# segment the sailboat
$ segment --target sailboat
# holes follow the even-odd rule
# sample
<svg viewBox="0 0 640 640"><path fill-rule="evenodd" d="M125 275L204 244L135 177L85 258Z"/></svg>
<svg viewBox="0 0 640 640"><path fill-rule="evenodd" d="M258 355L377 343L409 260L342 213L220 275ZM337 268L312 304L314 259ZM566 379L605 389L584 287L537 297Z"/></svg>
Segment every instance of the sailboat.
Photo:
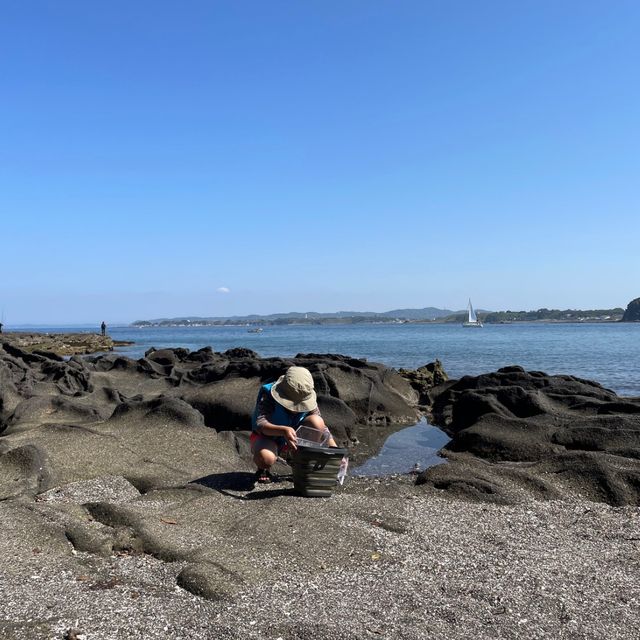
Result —
<svg viewBox="0 0 640 640"><path fill-rule="evenodd" d="M462 326L465 327L483 327L483 325L478 319L475 310L474 310L470 299L469 298L468 307L468 321L464 322Z"/></svg>

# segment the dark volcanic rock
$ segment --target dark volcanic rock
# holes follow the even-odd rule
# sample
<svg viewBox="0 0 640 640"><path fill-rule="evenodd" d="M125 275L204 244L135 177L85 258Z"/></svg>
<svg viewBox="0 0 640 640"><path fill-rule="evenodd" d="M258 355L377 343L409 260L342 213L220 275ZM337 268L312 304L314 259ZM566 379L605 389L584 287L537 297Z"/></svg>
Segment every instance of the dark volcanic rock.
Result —
<svg viewBox="0 0 640 640"><path fill-rule="evenodd" d="M405 379L395 371L377 363L369 363L364 360L329 354L298 354L292 363L301 366L307 367L312 373L318 395L329 395L342 401L356 416L358 421L368 424L413 423L419 415L416 409L418 394Z"/></svg>
<svg viewBox="0 0 640 640"><path fill-rule="evenodd" d="M55 383L60 392L66 395L80 395L84 392L91 392L93 388L89 371L85 368L81 367L77 362L69 363L47 359L46 361L42 363L41 370L46 380L50 380Z"/></svg>
<svg viewBox="0 0 640 640"><path fill-rule="evenodd" d="M42 395L44 396L34 396L21 401L6 421L7 433L14 433L20 428L25 428L50 423L87 423L103 420L111 414L110 408L84 404L77 400L61 396Z"/></svg>
<svg viewBox="0 0 640 640"><path fill-rule="evenodd" d="M640 298L636 298L629 303L623 315L622 322L640 322Z"/></svg>
<svg viewBox="0 0 640 640"><path fill-rule="evenodd" d="M419 400L421 405L430 405L429 391L434 387L442 384L449 379L439 360L434 361L415 370L400 369L398 373L408 380L413 388L419 393Z"/></svg>
<svg viewBox="0 0 640 640"><path fill-rule="evenodd" d="M150 348L145 354L145 358L163 365L174 365L188 356L189 352L188 350L183 348L163 349Z"/></svg>
<svg viewBox="0 0 640 640"><path fill-rule="evenodd" d="M496 372L449 382L433 390L432 419L449 433L452 439L446 448L451 453L449 464L428 470L421 475L419 482L469 495L505 499L504 480L530 488L536 495L556 497L559 485L565 491L579 491L591 498L617 504L640 504L640 402L633 399L623 399L596 383L565 375L550 376L540 372L526 372L520 367L507 367ZM550 491L548 477L554 478L556 490Z"/></svg>
<svg viewBox="0 0 640 640"><path fill-rule="evenodd" d="M212 358L214 353L211 347L205 347L190 353L186 356L185 360L191 362L206 362Z"/></svg>
<svg viewBox="0 0 640 640"><path fill-rule="evenodd" d="M114 354L107 355L87 357L87 362L92 363L95 370L105 372L114 370L129 371L133 372L141 370L138 361L137 361L122 355Z"/></svg>
<svg viewBox="0 0 640 640"><path fill-rule="evenodd" d="M252 466L245 441L260 384L278 379L293 363L310 368L318 391L319 406L337 439L343 444L358 442L358 434L374 425L417 421L417 393L403 377L381 365L335 355L300 355L295 358L260 358L249 349L231 349L221 354L205 349L192 353L185 349L151 349L137 361L114 353L62 361L59 357L24 351L12 344L0 348L0 430L4 457L0 463L8 478L17 474L14 460L24 460L23 447L46 453L39 472L44 477L54 477L60 482L76 482L109 475L123 476L141 490L183 482L211 471ZM17 494L31 494L43 486L33 479L32 467L23 463L25 482L15 483ZM239 431L238 437L219 437L216 432Z"/></svg>
<svg viewBox="0 0 640 640"><path fill-rule="evenodd" d="M225 376L229 364L229 360L222 358L210 359L200 366L185 373L185 379L196 384L206 384L222 380Z"/></svg>
<svg viewBox="0 0 640 640"><path fill-rule="evenodd" d="M210 384L181 392L182 399L200 412L204 418L205 424L218 430L247 430L251 428L251 418L261 381L257 378L232 377L234 378L225 378Z"/></svg>
<svg viewBox="0 0 640 640"><path fill-rule="evenodd" d="M407 423L416 421L419 415L417 408L418 395L406 380L392 370L378 364L331 354L300 354L292 359L272 358L261 359L253 351L246 349L231 349L221 354L204 351L199 358L192 358L192 354L176 354L176 350L163 350L162 362L170 364L149 363L149 375L169 377L179 381L174 394L189 403L203 415L207 425L219 430L246 430L251 428L251 417L260 385L277 379L290 365L306 366L311 371L319 399L319 406L328 423L343 444L357 440L358 429L370 424ZM141 364L149 361L142 359Z"/></svg>
<svg viewBox="0 0 640 640"><path fill-rule="evenodd" d="M132 399L117 406L111 417L114 421L118 419L143 421L157 419L179 424L183 426L192 426L197 427L204 426L203 416L190 405L176 398L160 397L150 400Z"/></svg>
<svg viewBox="0 0 640 640"><path fill-rule="evenodd" d="M596 383L565 375L549 376L541 372L526 372L520 366L502 368L496 372L473 377L467 376L443 385L432 392L433 401L432 414L437 424L444 425L448 430L458 431L472 425L484 414L493 413L507 417L527 418L532 416L550 414L554 415L584 413L594 413L598 408L620 400L616 394Z"/></svg>
<svg viewBox="0 0 640 640"><path fill-rule="evenodd" d="M4 451L0 450L0 501L13 497L19 497L23 495L33 495L49 488L51 481L51 476L47 463L47 457L43 448L28 444Z"/></svg>
<svg viewBox="0 0 640 640"><path fill-rule="evenodd" d="M252 350L245 348L231 348L221 354L225 357L232 359L250 359L255 360L260 358L259 354Z"/></svg>
<svg viewBox="0 0 640 640"><path fill-rule="evenodd" d="M359 432L356 426L358 420L355 413L344 401L339 398L328 395L318 394L318 405L322 415L327 424L331 426L331 431L337 441L344 443L357 441Z"/></svg>

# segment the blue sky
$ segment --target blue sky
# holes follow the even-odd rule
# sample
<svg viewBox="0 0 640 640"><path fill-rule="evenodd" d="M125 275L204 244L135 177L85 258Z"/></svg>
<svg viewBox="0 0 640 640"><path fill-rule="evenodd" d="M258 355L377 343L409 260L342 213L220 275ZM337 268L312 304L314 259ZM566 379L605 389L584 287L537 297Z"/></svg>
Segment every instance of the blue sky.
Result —
<svg viewBox="0 0 640 640"><path fill-rule="evenodd" d="M468 0L374 1L135 1L7 0L0 5L0 302L6 324L112 322L185 315L226 315L285 311L384 310L400 307L464 308L468 297L484 309L581 308L623 306L638 295L640 208L640 84L640 4L634 1Z"/></svg>

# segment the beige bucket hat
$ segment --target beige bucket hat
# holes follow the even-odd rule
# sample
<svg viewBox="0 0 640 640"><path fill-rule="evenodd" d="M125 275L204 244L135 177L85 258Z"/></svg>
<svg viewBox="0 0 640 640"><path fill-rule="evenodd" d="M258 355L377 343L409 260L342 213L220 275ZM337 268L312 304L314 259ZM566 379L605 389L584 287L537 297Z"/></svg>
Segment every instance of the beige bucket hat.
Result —
<svg viewBox="0 0 640 640"><path fill-rule="evenodd" d="M317 406L317 398L314 389L314 384L312 376L307 368L295 366L291 366L273 385L271 389L271 394L276 401L290 411L299 412L306 412L314 410Z"/></svg>

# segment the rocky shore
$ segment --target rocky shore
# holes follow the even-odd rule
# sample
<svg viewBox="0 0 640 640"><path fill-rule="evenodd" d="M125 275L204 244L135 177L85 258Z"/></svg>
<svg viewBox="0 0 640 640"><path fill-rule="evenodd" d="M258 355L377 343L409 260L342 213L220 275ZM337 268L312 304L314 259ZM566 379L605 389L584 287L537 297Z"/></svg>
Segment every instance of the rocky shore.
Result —
<svg viewBox="0 0 640 640"><path fill-rule="evenodd" d="M633 638L640 622L640 589L637 582L640 538L640 400L619 397L591 381L510 368L481 376L449 380L437 364L401 373L377 364L341 356L302 354L293 359L261 358L249 350L151 350L139 361L112 354L64 359L3 341L0 348L0 521L2 525L0 584L0 638L283 638L421 638ZM416 476L350 480L328 500L294 496L286 465L281 465L282 482L254 487L247 439L251 412L260 382L274 378L293 363L307 367L313 372L321 410L340 442L358 455L377 449L390 430L415 421L424 411L453 438L444 454L449 461Z"/></svg>
<svg viewBox="0 0 640 640"><path fill-rule="evenodd" d="M0 337L3 341L27 352L39 352L61 356L66 356L88 354L112 351L115 346L123 346L133 343L124 341L115 341L110 337L92 333L45 333L12 332L3 333Z"/></svg>

